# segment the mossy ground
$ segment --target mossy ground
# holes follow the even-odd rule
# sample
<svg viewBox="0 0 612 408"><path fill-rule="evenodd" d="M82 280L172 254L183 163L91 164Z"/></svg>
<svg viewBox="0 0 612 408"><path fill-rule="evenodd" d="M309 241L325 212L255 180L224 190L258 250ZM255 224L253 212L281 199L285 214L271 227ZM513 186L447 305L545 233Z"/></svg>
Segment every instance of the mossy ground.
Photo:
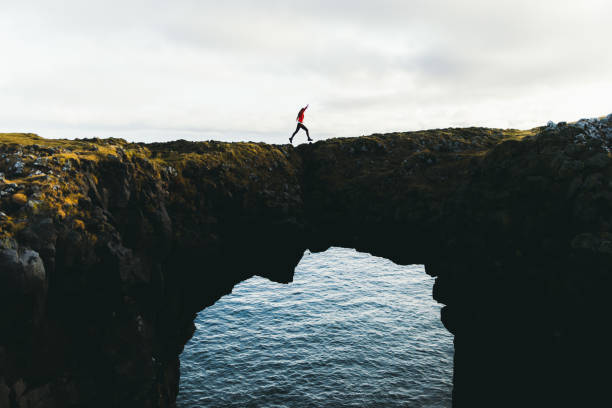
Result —
<svg viewBox="0 0 612 408"><path fill-rule="evenodd" d="M0 209L4 214L0 220L0 237L7 238L25 226L30 215L35 214L48 217L75 227L84 228L84 223L91 215L80 203L88 200L83 186L87 185L84 172L96 183L98 167L108 162L121 162L134 168L134 183L152 180L172 179L173 204L190 206L204 184L212 188L222 187L230 191L282 191L296 195L287 185L287 177L298 177L300 157L291 145L270 145L262 143L191 142L179 141L164 143L129 143L122 139L45 139L34 134L22 133L2 133L0 137L0 172L4 174L0 187L5 192L0 199ZM540 129L524 130L475 128L450 129L372 135L356 138L335 138L300 147L300 149L314 149L317 156L341 173L342 180L370 176L367 172L377 172L376 176L388 174L390 180L401 176L416 186L420 185L426 189L434 182L444 180L449 174L460 173L472 159L484 156L493 146L508 140L517 140L536 134ZM23 194L28 200L21 204L10 199L14 193Z"/></svg>
<svg viewBox="0 0 612 408"><path fill-rule="evenodd" d="M476 128L448 128L422 131L378 134L356 138L338 138L316 143L312 146L315 157L312 161L318 169L319 177L325 179L327 184L347 194L352 190L351 186L368 185L372 189L380 192L380 197L390 197L394 191L407 191L403 186L410 185L413 190L428 190L444 195L450 189L455 188L454 179L467 177L477 164L496 146L504 142L521 140L526 137L535 135L542 129L538 128L527 130ZM311 149L306 145L303 149Z"/></svg>
<svg viewBox="0 0 612 408"><path fill-rule="evenodd" d="M79 221L88 219L91 214L79 203L89 200L86 193L89 177L96 185L108 166L120 165L130 169L132 186L138 191L138 185L151 182L172 180L171 197L170 202L191 207L202 185L207 185L211 188L223 187L229 190L266 189L278 188L288 176L295 177L296 167L290 164L292 158L292 148L288 146L273 146L260 143L184 142L156 143L148 145L140 143L129 143L121 139L79 139L75 140L45 139L33 134L0 133L0 171L4 176L0 181L0 190L5 191L0 199L0 209L4 214L0 219L0 237L12 236L26 225L30 215L46 216L59 221L65 220L71 225L81 225ZM18 206L11 198L14 193L23 194L28 200Z"/></svg>

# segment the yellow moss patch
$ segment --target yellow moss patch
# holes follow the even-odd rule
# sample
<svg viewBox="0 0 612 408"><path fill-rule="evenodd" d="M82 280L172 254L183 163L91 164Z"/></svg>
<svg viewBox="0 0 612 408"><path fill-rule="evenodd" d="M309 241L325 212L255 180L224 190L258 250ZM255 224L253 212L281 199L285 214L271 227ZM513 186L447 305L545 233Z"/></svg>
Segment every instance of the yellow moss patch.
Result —
<svg viewBox="0 0 612 408"><path fill-rule="evenodd" d="M73 222L73 229L82 231L85 229L85 225L83 221L78 219L75 219Z"/></svg>
<svg viewBox="0 0 612 408"><path fill-rule="evenodd" d="M72 159L76 161L79 162L79 158L77 155L77 154L70 152L72 153L59 153L53 156L56 157L61 160L60 161L62 164L65 160Z"/></svg>
<svg viewBox="0 0 612 408"><path fill-rule="evenodd" d="M21 205L25 205L27 202L28 201L27 196L21 193L17 193L12 195L12 201L16 204Z"/></svg>
<svg viewBox="0 0 612 408"><path fill-rule="evenodd" d="M72 206L76 206L80 197L76 194L70 194L70 195L64 198L64 205Z"/></svg>

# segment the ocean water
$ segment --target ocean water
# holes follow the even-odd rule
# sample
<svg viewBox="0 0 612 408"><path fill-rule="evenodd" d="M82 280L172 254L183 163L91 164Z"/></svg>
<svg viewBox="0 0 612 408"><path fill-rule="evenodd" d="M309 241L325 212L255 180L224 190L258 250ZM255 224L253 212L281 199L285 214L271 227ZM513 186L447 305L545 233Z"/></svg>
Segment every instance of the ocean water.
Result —
<svg viewBox="0 0 612 408"><path fill-rule="evenodd" d="M327 252L312 254L307 251L296 270L293 284L285 285L254 277L236 286L233 292L198 314L196 321L197 330L181 355L181 382L177 405L182 408L207 407L268 407L272 408L333 407L451 407L453 345L452 336L439 321L440 306L431 298L433 279L426 274L422 265L399 266L388 260L344 248L330 248Z"/></svg>

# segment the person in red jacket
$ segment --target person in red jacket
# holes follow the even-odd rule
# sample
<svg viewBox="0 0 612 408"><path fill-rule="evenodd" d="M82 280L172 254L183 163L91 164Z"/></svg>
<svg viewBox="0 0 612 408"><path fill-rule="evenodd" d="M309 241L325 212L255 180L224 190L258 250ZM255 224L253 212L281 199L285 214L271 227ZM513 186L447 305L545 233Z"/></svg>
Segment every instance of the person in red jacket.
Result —
<svg viewBox="0 0 612 408"><path fill-rule="evenodd" d="M305 107L301 108L298 114L296 119L298 123L296 128L294 132L290 138L289 139L291 144L293 139L293 138L299 130L299 129L303 129L306 131L307 135L308 141L314 140L310 138L308 128L303 125L304 113L307 108L309 107L308 103Z"/></svg>

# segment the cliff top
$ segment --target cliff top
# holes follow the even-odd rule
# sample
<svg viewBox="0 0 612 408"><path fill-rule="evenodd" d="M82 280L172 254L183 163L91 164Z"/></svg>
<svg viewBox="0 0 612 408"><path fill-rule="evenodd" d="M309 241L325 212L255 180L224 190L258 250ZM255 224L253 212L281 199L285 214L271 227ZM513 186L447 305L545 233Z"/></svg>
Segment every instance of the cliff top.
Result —
<svg viewBox="0 0 612 408"><path fill-rule="evenodd" d="M221 182L217 173L223 172L223 183L245 184L257 179L270 179L271 167L288 167L288 160L294 160L295 149L289 145L270 145L262 143L190 142L182 140L163 143L129 143L122 139L46 139L32 133L2 133L0 137L0 236L4 237L23 226L28 214L44 212L53 218L73 217L78 226L87 215L78 210L79 200L85 199L80 186L78 169L90 169L112 163L128 163L138 169L137 173L152 175L157 178L179 176L187 168L201 165L211 172L211 184ZM355 138L337 138L314 143L320 154L325 156L334 151L344 151L347 155L336 155L335 160L346 160L346 169L353 168L353 162L368 154L389 153L386 163L389 171L395 166L403 166L414 160L432 163L437 157L451 154L462 157L483 155L493 146L505 140L517 140L536 134L540 128L528 130L473 128L449 128L423 131L379 134ZM307 145L297 149L309 149Z"/></svg>
<svg viewBox="0 0 612 408"><path fill-rule="evenodd" d="M561 123L526 130L482 128L478 127L441 129L381 134L351 138L335 138L297 147L247 142L230 143L213 141L191 142L181 140L163 143L129 143L122 139L46 139L31 133L0 133L0 237L7 238L23 227L29 216L36 214L60 221L68 217L73 225L79 226L90 216L81 204L89 199L84 192L83 185L96 184L100 169L112 172L114 167L128 166L134 170L136 183L149 179L173 182L182 186L182 191L194 190L183 176L197 172L209 184L241 189L271 190L273 186L284 183L285 171L295 177L297 167L291 164L301 162L300 152L310 151L318 163L319 171L324 172L332 166L334 170L322 175L332 185L352 179L377 178L386 174L391 178L403 177L401 181L426 189L437 183L436 189L452 188L452 184L444 181L461 176L474 162L483 158L496 146L504 142L536 138L543 134L566 130L576 137L575 143L605 142L607 133L601 133L602 127L611 119L607 118L581 120L571 124ZM91 180L86 180L85 173L79 170L87 171Z"/></svg>

